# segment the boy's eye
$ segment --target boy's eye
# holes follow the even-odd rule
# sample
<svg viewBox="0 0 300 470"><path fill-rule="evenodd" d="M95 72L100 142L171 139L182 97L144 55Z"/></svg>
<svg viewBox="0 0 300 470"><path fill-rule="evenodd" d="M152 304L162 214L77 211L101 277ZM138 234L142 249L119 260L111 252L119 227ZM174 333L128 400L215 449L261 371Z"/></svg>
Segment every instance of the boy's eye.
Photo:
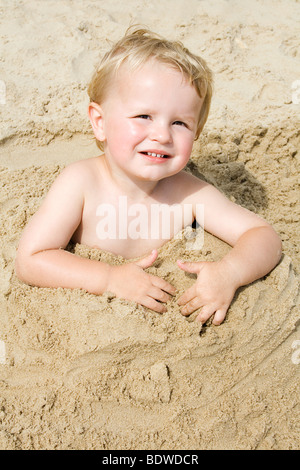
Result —
<svg viewBox="0 0 300 470"><path fill-rule="evenodd" d="M176 121L172 124L177 125L187 127L187 126L184 122L180 121Z"/></svg>
<svg viewBox="0 0 300 470"><path fill-rule="evenodd" d="M140 115L136 116L137 118L146 119L150 119L150 116L145 114L144 115Z"/></svg>

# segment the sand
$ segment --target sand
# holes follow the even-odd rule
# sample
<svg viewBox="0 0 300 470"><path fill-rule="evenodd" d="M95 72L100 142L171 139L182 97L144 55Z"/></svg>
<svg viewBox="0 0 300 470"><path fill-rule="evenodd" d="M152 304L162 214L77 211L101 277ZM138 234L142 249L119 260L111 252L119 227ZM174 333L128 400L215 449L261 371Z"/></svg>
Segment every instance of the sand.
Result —
<svg viewBox="0 0 300 470"><path fill-rule="evenodd" d="M300 353L299 311L299 204L300 2L292 0L254 0L247 5L243 0L188 0L141 1L43 0L9 1L1 0L0 127L0 233L1 237L0 266L0 449L149 449L156 450L195 449L299 449L299 375ZM51 184L64 166L73 161L98 154L86 115L86 86L98 57L109 47L109 41L118 39L131 23L144 24L164 35L181 40L195 52L203 55L215 72L215 93L210 116L202 136L196 144L187 170L214 184L231 199L261 215L273 224L283 240L284 254L279 265L266 277L238 290L224 323L219 328L209 323L202 327L191 318L182 318L175 300L195 279L176 267L175 259L218 260L230 248L205 232L204 245L199 252L191 252L185 240L172 240L160 250L158 260L149 271L166 278L178 288L178 296L168 303L168 313L161 315L108 294L98 297L79 290L41 289L22 284L14 274L14 260L19 238L26 223L39 206ZM119 264L125 260L77 244L68 248L81 256Z"/></svg>

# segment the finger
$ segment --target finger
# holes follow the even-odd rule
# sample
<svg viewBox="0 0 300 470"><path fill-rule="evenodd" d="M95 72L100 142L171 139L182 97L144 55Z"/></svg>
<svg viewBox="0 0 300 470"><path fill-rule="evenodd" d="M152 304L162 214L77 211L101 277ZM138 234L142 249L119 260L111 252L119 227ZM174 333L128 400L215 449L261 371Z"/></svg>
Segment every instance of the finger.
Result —
<svg viewBox="0 0 300 470"><path fill-rule="evenodd" d="M177 265L183 270L190 273L199 273L199 272L201 268L201 263L199 262L188 262L181 260L177 260Z"/></svg>
<svg viewBox="0 0 300 470"><path fill-rule="evenodd" d="M159 313L163 313L167 312L167 308L164 304L157 301L151 297L149 296L147 296L144 300L140 302L141 304L150 309L154 311Z"/></svg>
<svg viewBox="0 0 300 470"><path fill-rule="evenodd" d="M215 312L215 307L210 305L205 305L201 310L201 311L198 316L197 315L196 321L201 322L203 325Z"/></svg>
<svg viewBox="0 0 300 470"><path fill-rule="evenodd" d="M175 295L176 291L177 291L175 287L160 277L151 275L151 280L153 285L168 293L172 295Z"/></svg>
<svg viewBox="0 0 300 470"><path fill-rule="evenodd" d="M149 291L148 294L148 296L152 297L152 298L161 302L166 302L170 300L170 295L162 290L158 287L153 286Z"/></svg>
<svg viewBox="0 0 300 470"><path fill-rule="evenodd" d="M196 292L194 284L193 286L188 289L179 297L178 302L177 300L178 305L185 305L195 297L196 297Z"/></svg>
<svg viewBox="0 0 300 470"><path fill-rule="evenodd" d="M145 269L149 267L154 263L157 258L158 254L157 250L153 250L150 254L134 263L139 266L143 269Z"/></svg>
<svg viewBox="0 0 300 470"><path fill-rule="evenodd" d="M194 298L184 305L184 307L182 307L181 312L184 316L187 316L194 312L196 310L200 308L203 304L200 298L198 297L194 297Z"/></svg>
<svg viewBox="0 0 300 470"><path fill-rule="evenodd" d="M217 310L214 316L214 318L212 322L215 325L219 326L224 320L226 316L227 310L228 309L220 309L218 310Z"/></svg>

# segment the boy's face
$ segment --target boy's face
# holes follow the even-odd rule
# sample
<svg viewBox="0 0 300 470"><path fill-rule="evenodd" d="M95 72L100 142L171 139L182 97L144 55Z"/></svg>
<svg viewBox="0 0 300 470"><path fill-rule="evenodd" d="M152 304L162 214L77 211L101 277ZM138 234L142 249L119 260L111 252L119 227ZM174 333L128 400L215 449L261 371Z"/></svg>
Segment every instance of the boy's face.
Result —
<svg viewBox="0 0 300 470"><path fill-rule="evenodd" d="M183 169L189 160L197 128L198 118L203 101L198 95L194 87L186 81L181 73L156 61L147 62L140 70L131 72L124 66L111 88L105 101L101 105L102 112L101 127L104 141L106 157L113 170L124 173L129 177L140 180L157 181L177 173Z"/></svg>

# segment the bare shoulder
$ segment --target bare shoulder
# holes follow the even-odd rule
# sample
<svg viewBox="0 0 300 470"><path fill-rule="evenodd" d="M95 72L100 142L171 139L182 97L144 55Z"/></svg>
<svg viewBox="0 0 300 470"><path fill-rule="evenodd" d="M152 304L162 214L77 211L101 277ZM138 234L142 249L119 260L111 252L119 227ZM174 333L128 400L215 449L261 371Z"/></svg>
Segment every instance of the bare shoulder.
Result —
<svg viewBox="0 0 300 470"><path fill-rule="evenodd" d="M64 168L54 182L49 192L56 191L60 187L64 188L65 190L73 188L78 192L90 187L95 179L97 163L97 158L89 158L89 159L77 161L70 164Z"/></svg>
<svg viewBox="0 0 300 470"><path fill-rule="evenodd" d="M192 174L185 171L181 171L181 172L174 176L173 184L185 188L186 194L190 201L196 203L202 202L208 204L208 205L212 204L213 205L216 200L217 205L221 201L224 203L230 202L224 194L218 189L213 185L198 177Z"/></svg>
<svg viewBox="0 0 300 470"><path fill-rule="evenodd" d="M63 169L60 175L64 178L73 177L80 179L89 178L95 175L95 171L98 166L98 157L88 158L90 159L81 160L77 161L70 164Z"/></svg>
<svg viewBox="0 0 300 470"><path fill-rule="evenodd" d="M22 237L22 249L34 252L55 248L65 247L71 238L81 221L86 192L92 183L93 173L95 173L95 163L93 159L89 159L73 163L64 168L54 182L38 210L29 222Z"/></svg>

